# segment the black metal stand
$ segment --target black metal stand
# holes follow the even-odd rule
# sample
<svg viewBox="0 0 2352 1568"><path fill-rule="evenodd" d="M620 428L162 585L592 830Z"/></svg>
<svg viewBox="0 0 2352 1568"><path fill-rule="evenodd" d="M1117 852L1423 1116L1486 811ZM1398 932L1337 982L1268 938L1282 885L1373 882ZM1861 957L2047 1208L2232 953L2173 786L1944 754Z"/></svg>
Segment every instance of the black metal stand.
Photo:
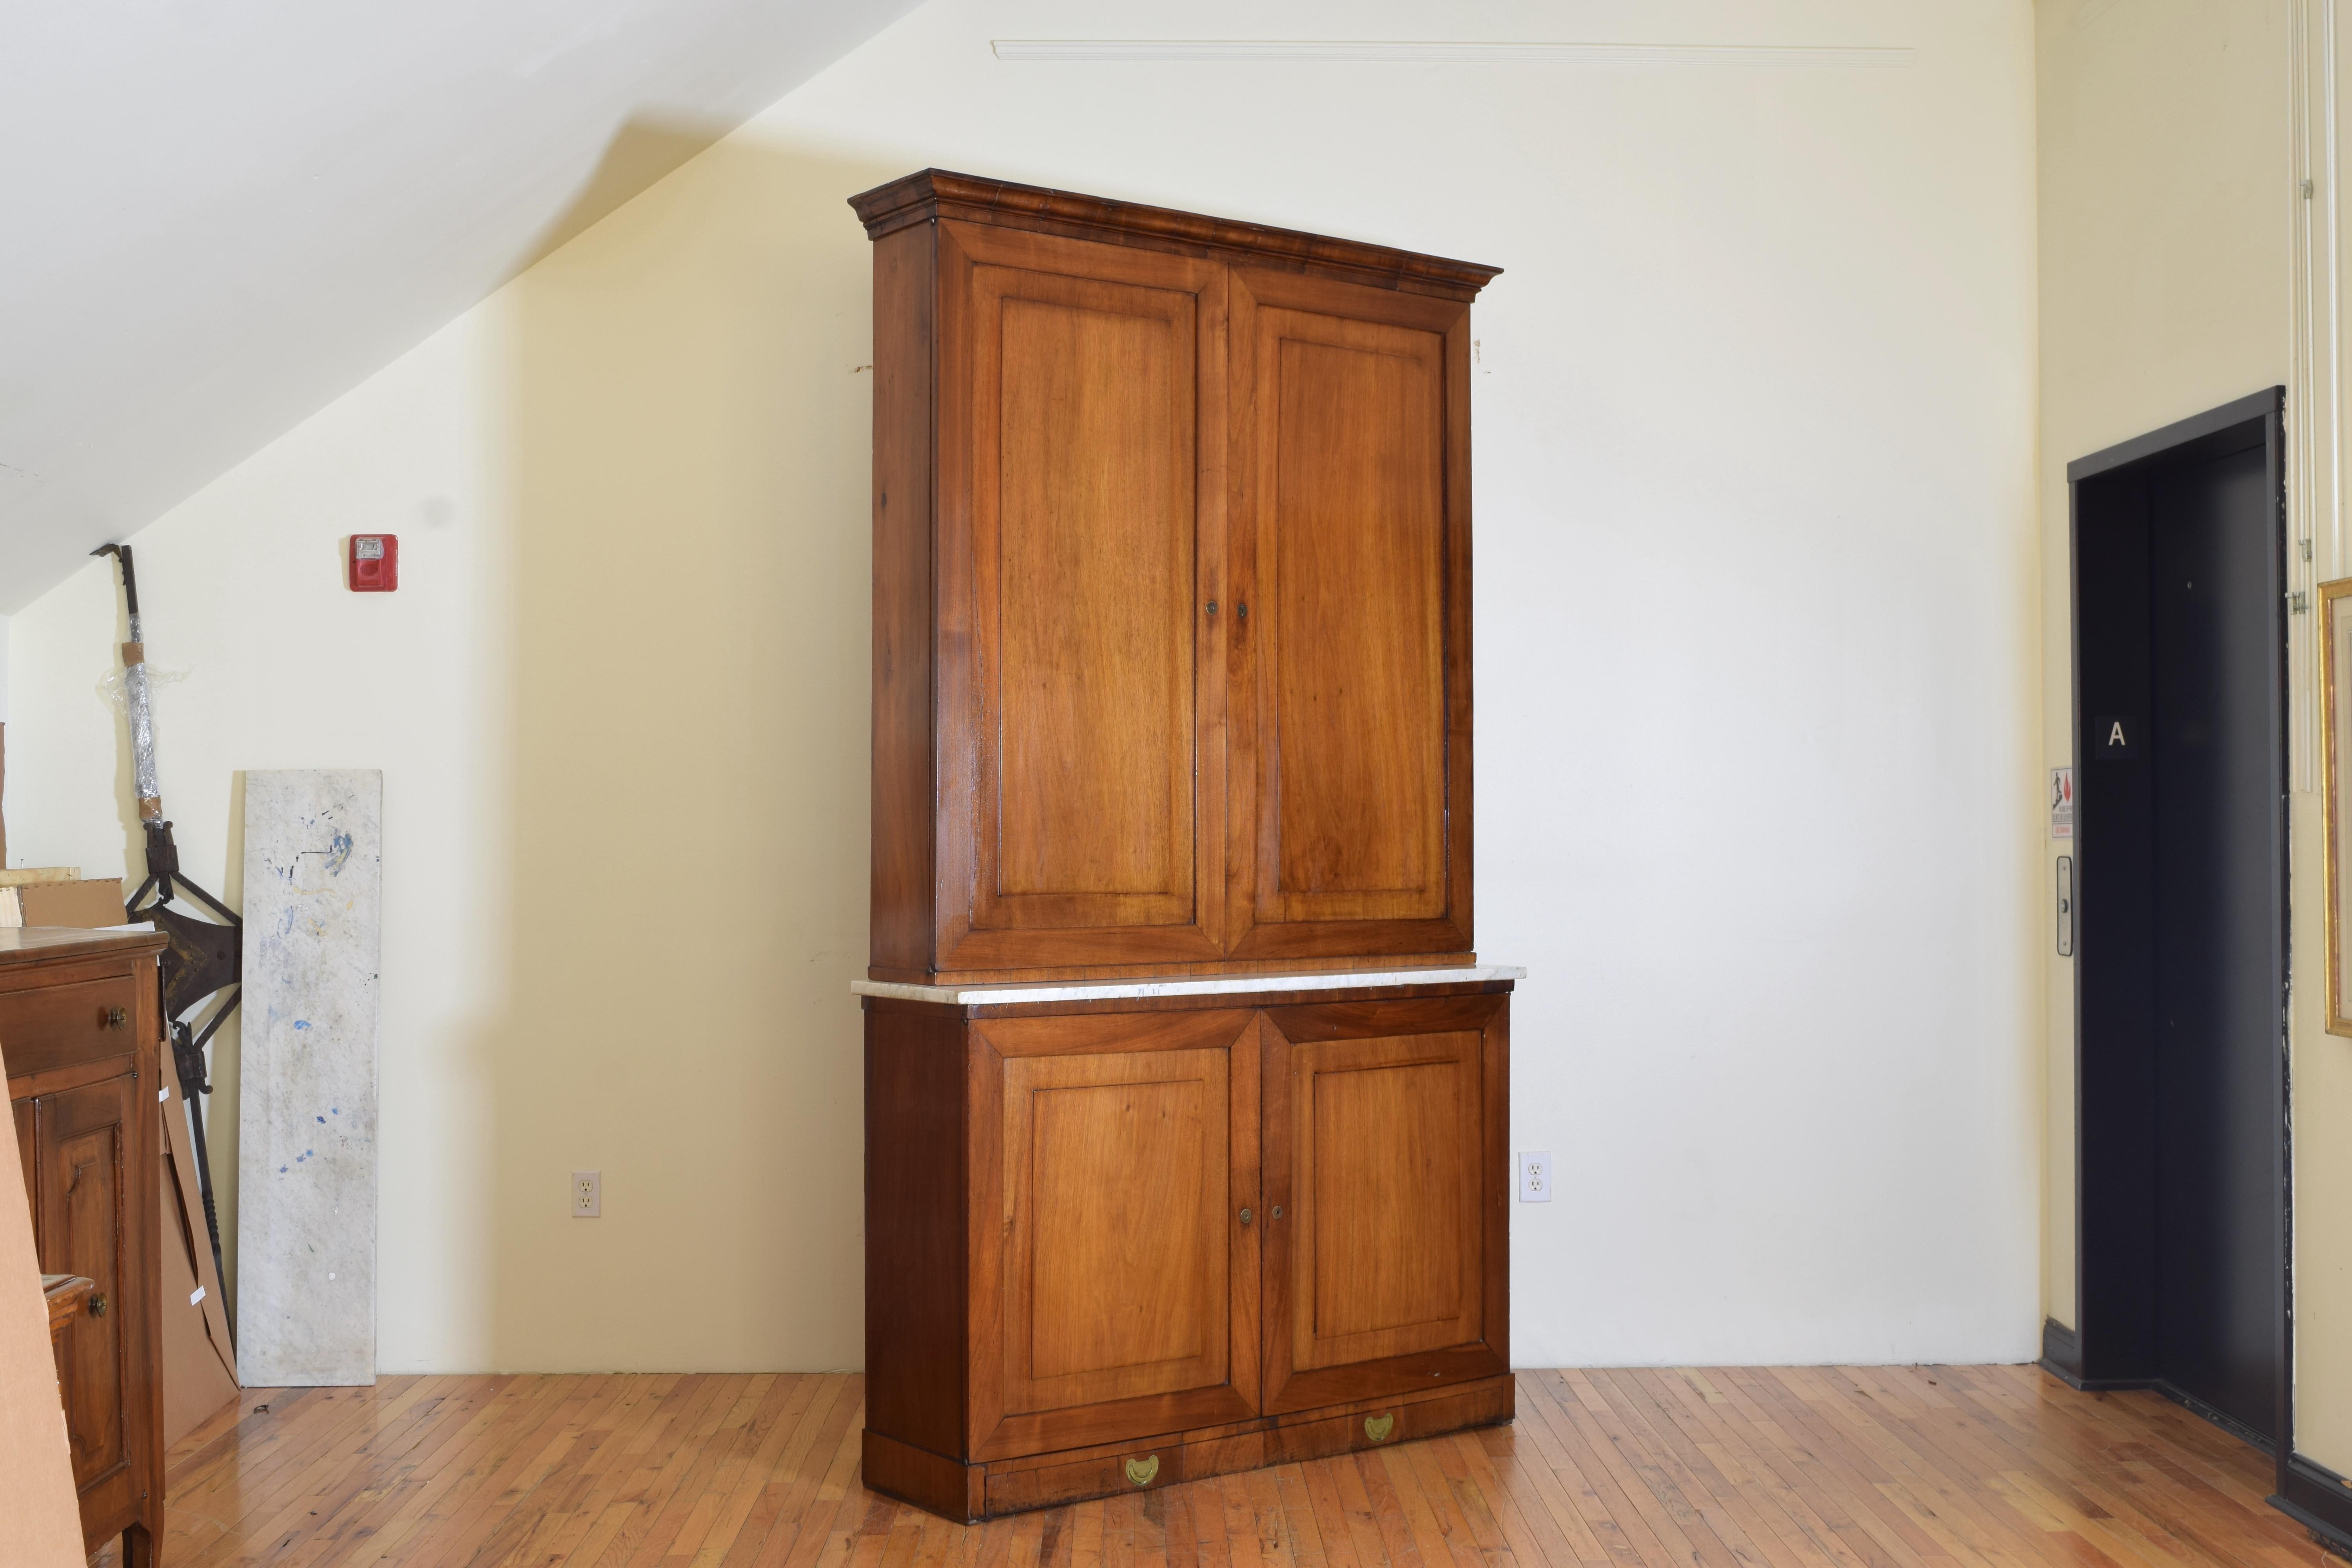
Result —
<svg viewBox="0 0 2352 1568"><path fill-rule="evenodd" d="M221 1241L201 1098L212 1092L203 1051L237 1005L241 995L242 921L224 902L182 874L171 821L160 819L160 798L142 801L147 875L125 903L127 921L148 921L167 937L168 945L161 956L159 981L163 1018L168 1021L174 1065L189 1115L197 1180L217 1278L224 1274ZM139 606L131 547L110 544L92 554L113 554L120 563L134 645L139 641ZM206 918L173 905L181 891L216 918ZM199 1027L188 1016L216 994L222 999ZM234 1337L234 1310L229 1300L221 1303ZM134 745L140 734L143 710L133 716Z"/></svg>

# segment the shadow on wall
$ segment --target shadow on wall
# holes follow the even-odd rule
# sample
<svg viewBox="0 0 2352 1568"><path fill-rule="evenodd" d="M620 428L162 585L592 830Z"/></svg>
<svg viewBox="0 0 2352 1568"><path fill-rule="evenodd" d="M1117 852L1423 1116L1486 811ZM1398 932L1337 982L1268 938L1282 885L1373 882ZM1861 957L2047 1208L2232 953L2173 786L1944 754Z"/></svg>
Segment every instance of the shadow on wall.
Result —
<svg viewBox="0 0 2352 1568"><path fill-rule="evenodd" d="M862 1153L859 1016L847 986L865 965L869 640L870 288L868 244L844 198L906 171L799 155L736 139L712 146L521 275L507 290L514 669L509 821L488 837L509 847L510 1011L480 1041L492 1089L492 1355L499 1370L726 1370L856 1366L862 1360ZM570 1173L603 1173L603 1216L570 1216ZM676 134L658 126L623 136L646 142L675 152Z"/></svg>

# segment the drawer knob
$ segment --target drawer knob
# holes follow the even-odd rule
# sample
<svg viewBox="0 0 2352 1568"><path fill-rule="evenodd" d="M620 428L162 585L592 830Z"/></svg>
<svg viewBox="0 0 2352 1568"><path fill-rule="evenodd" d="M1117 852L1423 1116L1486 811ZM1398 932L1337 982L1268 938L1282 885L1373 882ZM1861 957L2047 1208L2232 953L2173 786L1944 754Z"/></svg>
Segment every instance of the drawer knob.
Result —
<svg viewBox="0 0 2352 1568"><path fill-rule="evenodd" d="M1139 1488L1148 1487L1157 1475L1160 1465L1160 1458L1156 1454L1139 1458L1129 1458L1124 1467L1127 1479L1134 1485Z"/></svg>
<svg viewBox="0 0 2352 1568"><path fill-rule="evenodd" d="M1362 1424L1367 1436L1372 1443L1379 1443L1386 1440L1393 1431L1395 1418L1392 1412L1375 1416L1367 1416Z"/></svg>
<svg viewBox="0 0 2352 1568"><path fill-rule="evenodd" d="M1255 1217L1252 1208L1244 1207L1239 1211L1239 1222L1245 1226L1250 1226L1253 1222Z"/></svg>
<svg viewBox="0 0 2352 1568"><path fill-rule="evenodd" d="M91 1316L100 1318L106 1315L108 1305L107 1298L101 1293L96 1293L89 1298L89 1310Z"/></svg>
<svg viewBox="0 0 2352 1568"><path fill-rule="evenodd" d="M105 1009L102 1019L102 1026L110 1029L121 1028L127 1026L129 1016L125 1008L117 1006Z"/></svg>

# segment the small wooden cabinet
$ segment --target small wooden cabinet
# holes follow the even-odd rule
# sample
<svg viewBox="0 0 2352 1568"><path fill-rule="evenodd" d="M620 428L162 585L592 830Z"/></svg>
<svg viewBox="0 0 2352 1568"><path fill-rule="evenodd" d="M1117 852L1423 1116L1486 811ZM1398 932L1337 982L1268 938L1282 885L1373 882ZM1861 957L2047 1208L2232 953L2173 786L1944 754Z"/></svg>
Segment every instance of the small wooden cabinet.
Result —
<svg viewBox="0 0 2352 1568"><path fill-rule="evenodd" d="M852 198L875 246L872 917L866 1007L868 1485L961 1520L1507 1419L1507 978L1475 967L1473 913L1469 307L1496 268L929 170Z"/></svg>
<svg viewBox="0 0 2352 1568"><path fill-rule="evenodd" d="M1509 1418L1507 1207L1507 979L1467 983L1044 1004L867 998L867 1485L963 1520Z"/></svg>
<svg viewBox="0 0 2352 1568"><path fill-rule="evenodd" d="M126 1568L154 1568L163 1525L158 1178L160 1000L156 973L161 934L37 928L0 929L0 1047L40 1268L47 1274L85 1276L93 1288L60 1341L60 1375L71 1461L88 1550L121 1535Z"/></svg>

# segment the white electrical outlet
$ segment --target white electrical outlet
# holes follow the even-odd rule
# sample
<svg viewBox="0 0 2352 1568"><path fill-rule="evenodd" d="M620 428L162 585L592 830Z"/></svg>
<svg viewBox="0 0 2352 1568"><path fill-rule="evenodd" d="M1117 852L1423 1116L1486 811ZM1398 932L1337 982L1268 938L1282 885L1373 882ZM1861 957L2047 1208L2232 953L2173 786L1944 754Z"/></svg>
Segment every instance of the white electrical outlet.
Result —
<svg viewBox="0 0 2352 1568"><path fill-rule="evenodd" d="M572 1214L573 1217L597 1217L601 1215L601 1171L576 1171L572 1173Z"/></svg>
<svg viewBox="0 0 2352 1568"><path fill-rule="evenodd" d="M1526 1203L1549 1203L1552 1198L1552 1155L1547 1152L1522 1152L1519 1157L1519 1201Z"/></svg>

